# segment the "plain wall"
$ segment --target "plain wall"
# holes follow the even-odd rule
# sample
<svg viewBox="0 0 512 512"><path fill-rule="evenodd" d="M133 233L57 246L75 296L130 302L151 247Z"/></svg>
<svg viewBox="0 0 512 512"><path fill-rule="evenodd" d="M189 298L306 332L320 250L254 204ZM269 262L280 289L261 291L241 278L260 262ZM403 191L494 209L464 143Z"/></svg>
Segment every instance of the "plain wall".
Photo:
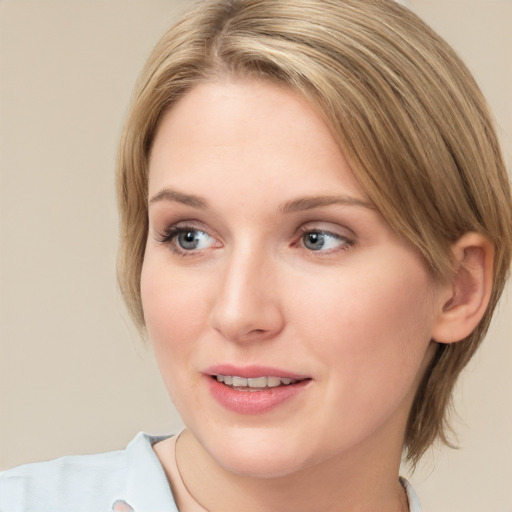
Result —
<svg viewBox="0 0 512 512"><path fill-rule="evenodd" d="M150 350L145 347L129 322L116 286L115 265L117 234L113 171L117 141L134 82L148 53L185 1L155 0L56 1L0 0L0 470L29 461L43 460L67 454L100 452L124 447L139 429L155 434L177 431L181 424L158 375ZM430 454L411 478L427 512L512 512L512 303L505 297L487 340L461 380L456 398L460 450L440 449ZM470 66L494 109L509 164L512 160L512 2L508 0L409 0L408 5L422 16L454 46Z"/></svg>

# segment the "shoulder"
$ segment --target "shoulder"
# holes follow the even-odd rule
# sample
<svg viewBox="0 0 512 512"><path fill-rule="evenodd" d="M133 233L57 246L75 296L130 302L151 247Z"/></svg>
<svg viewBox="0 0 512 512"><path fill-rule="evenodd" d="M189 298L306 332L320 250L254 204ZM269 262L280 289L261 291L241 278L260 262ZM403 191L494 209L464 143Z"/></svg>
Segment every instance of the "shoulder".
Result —
<svg viewBox="0 0 512 512"><path fill-rule="evenodd" d="M163 484L165 478L152 449L152 444L160 439L139 433L124 450L92 455L68 456L50 461L23 465L0 473L0 512L83 512L102 511L109 512L116 501L123 500L133 494L134 482L143 483L146 478L155 478Z"/></svg>
<svg viewBox="0 0 512 512"><path fill-rule="evenodd" d="M92 500L103 510L108 510L110 496L115 494L122 482L126 466L126 455L124 450L95 455L69 456L46 462L23 465L0 473L0 511L4 512L60 510L82 510L81 502L90 506ZM102 501L106 504L102 508Z"/></svg>

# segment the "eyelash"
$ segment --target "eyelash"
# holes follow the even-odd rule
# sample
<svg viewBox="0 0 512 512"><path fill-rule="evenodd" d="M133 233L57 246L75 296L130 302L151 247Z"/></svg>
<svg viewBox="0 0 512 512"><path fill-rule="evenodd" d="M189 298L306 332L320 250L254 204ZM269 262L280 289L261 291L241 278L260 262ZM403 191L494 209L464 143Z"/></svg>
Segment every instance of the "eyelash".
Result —
<svg viewBox="0 0 512 512"><path fill-rule="evenodd" d="M317 253L320 255L327 255L339 251L346 251L350 249L354 244L354 240L342 235L328 230L322 229L316 229L306 226L302 226L297 233L298 241L297 243L301 244L308 252ZM305 247L304 238L307 235L311 235L313 234L320 235L334 239L340 242L340 246L336 248L328 250L320 251L316 251Z"/></svg>
<svg viewBox="0 0 512 512"><path fill-rule="evenodd" d="M173 253L183 257L196 255L197 251L191 250L186 250L179 247L176 243L176 238L181 234L189 232L200 232L205 234L211 237L207 232L203 230L193 226L181 226L173 225L163 231L156 239L158 243L168 246Z"/></svg>
<svg viewBox="0 0 512 512"><path fill-rule="evenodd" d="M354 244L354 240L347 237L327 230L317 229L312 229L306 226L302 226L296 233L297 240L293 245L300 245L309 252L314 253L318 253L318 255L327 255L339 251L348 251ZM189 232L204 233L209 237L214 238L205 231L193 226L182 226L172 225L160 234L156 239L161 244L168 246L173 253L183 257L192 256L197 255L201 250L187 250L178 246L176 240L179 235ZM324 237L328 237L336 240L340 242L340 246L335 248L322 251L319 250L309 249L305 246L304 239L305 235L320 235Z"/></svg>

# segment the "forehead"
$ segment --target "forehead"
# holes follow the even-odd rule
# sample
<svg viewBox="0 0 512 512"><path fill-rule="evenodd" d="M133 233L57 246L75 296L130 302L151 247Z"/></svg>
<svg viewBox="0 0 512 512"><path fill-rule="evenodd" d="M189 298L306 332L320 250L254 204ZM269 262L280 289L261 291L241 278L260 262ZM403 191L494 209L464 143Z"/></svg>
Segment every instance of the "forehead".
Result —
<svg viewBox="0 0 512 512"><path fill-rule="evenodd" d="M345 192L365 197L330 128L316 109L298 93L282 85L254 79L199 84L188 93L162 118L156 135L150 159L149 189L151 194L166 186L200 187L204 192L212 192L211 185L223 183L249 193L258 187L268 192L270 188L277 188L283 194L303 193L307 187L314 193L330 194L334 187L343 187Z"/></svg>

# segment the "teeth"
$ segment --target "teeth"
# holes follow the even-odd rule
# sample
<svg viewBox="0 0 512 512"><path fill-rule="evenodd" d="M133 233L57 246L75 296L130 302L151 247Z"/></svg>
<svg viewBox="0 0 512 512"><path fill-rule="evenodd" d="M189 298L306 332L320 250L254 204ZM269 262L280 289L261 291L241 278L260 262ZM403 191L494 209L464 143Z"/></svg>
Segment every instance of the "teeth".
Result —
<svg viewBox="0 0 512 512"><path fill-rule="evenodd" d="M242 377L234 376L233 375L232 381L232 385L236 387L247 387L248 383L248 379Z"/></svg>
<svg viewBox="0 0 512 512"><path fill-rule="evenodd" d="M280 378L271 376L272 377L267 377L267 386L270 387L276 387L280 385L281 384L281 380Z"/></svg>
<svg viewBox="0 0 512 512"><path fill-rule="evenodd" d="M289 378L282 378L274 376L264 376L253 378L245 378L237 376L217 375L216 380L226 385L241 388L245 387L254 388L270 388L277 387L284 384L286 386L298 382L298 380Z"/></svg>
<svg viewBox="0 0 512 512"><path fill-rule="evenodd" d="M249 387L254 388L259 388L266 387L267 385L267 377L260 377L258 378L251 378L247 379Z"/></svg>

